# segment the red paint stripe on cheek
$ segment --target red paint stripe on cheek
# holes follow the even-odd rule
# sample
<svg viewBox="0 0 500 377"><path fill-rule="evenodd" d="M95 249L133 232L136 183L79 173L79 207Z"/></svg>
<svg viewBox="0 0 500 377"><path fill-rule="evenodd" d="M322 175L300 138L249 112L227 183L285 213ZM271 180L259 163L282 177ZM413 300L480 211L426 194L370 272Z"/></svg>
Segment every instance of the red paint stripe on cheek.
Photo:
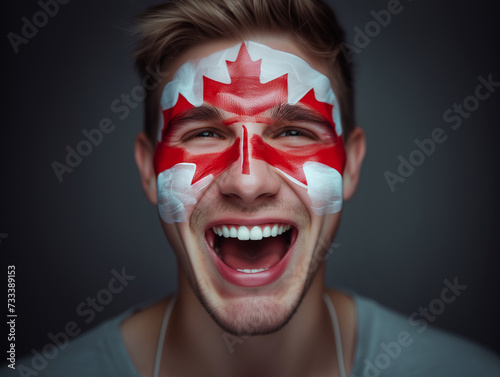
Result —
<svg viewBox="0 0 500 377"><path fill-rule="evenodd" d="M155 172L157 176L163 171L171 168L175 165L181 163L195 163L196 169L192 184L211 174L216 177L239 159L239 145L240 138L237 138L233 145L221 152L201 154L192 154L187 152L184 148L176 147L171 147L162 142L158 144L155 152L154 161Z"/></svg>
<svg viewBox="0 0 500 377"><path fill-rule="evenodd" d="M312 144L290 151L282 151L274 148L267 144L258 135L254 135L251 142L252 146L252 157L264 161L294 178L306 185L307 183L302 166L305 162L310 161L318 162L333 168L337 170L342 176L345 163L345 152L343 144L341 140L333 145Z"/></svg>
<svg viewBox="0 0 500 377"><path fill-rule="evenodd" d="M247 129L243 124L242 128L243 128L242 149L242 174L250 175L249 161L248 144L249 144L248 139L248 133Z"/></svg>
<svg viewBox="0 0 500 377"><path fill-rule="evenodd" d="M302 168L303 162L303 158L299 158L291 154L286 154L272 147L268 144L264 142L260 136L254 135L252 138L252 157L256 159L262 160L295 178L304 184L306 184L305 176Z"/></svg>

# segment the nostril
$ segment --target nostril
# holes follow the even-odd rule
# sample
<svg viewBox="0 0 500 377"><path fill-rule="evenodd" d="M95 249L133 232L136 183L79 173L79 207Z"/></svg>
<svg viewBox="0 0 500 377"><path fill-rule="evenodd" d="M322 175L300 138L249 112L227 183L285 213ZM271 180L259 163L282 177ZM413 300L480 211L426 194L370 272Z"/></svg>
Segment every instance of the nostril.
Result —
<svg viewBox="0 0 500 377"><path fill-rule="evenodd" d="M242 169L243 155L241 155L241 160L231 166L222 174L217 178L216 183L220 193L227 198L233 199L245 204L252 204L263 199L277 195L280 189L282 180L276 172L274 172L272 167L264 161L251 158L248 159L249 163L249 174L242 174Z"/></svg>

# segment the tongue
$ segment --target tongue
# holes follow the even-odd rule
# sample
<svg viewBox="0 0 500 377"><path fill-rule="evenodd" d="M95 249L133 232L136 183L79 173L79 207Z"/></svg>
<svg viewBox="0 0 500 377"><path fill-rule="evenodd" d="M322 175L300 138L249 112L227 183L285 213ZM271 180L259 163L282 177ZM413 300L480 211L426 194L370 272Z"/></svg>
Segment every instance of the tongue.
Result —
<svg viewBox="0 0 500 377"><path fill-rule="evenodd" d="M234 269L260 269L272 267L279 262L286 252L286 241L284 236L279 236L256 241L241 241L234 238L220 238L220 254L225 264Z"/></svg>

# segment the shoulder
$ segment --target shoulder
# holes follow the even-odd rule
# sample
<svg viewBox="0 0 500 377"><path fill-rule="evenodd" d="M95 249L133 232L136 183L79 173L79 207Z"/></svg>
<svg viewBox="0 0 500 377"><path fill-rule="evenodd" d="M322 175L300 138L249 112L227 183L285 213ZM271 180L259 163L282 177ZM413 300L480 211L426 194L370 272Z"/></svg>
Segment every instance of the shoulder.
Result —
<svg viewBox="0 0 500 377"><path fill-rule="evenodd" d="M151 303L147 302L133 307L121 314L99 325L73 340L68 342L61 332L60 336L56 334L52 343L32 352L17 362L16 367L17 371L15 375L45 377L60 377L64 376L81 377L93 376L98 377L136 377L140 376L131 359L127 345L127 339L121 331L123 326L138 315L150 309L163 306L162 302ZM4 374L2 369L0 375Z"/></svg>
<svg viewBox="0 0 500 377"><path fill-rule="evenodd" d="M356 307L358 335L355 362L352 377L377 376L381 375L388 376L465 376L494 376L500 374L500 358L491 352L463 338L432 327L422 321L416 321L411 317L406 317L386 308L371 300L355 295L354 298Z"/></svg>

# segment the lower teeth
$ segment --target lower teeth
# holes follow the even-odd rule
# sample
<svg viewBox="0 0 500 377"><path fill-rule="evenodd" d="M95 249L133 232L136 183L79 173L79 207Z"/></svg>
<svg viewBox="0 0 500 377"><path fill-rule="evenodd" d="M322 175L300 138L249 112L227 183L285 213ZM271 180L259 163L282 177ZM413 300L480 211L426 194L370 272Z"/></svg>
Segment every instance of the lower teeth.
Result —
<svg viewBox="0 0 500 377"><path fill-rule="evenodd" d="M269 266L268 268L258 269L238 269L236 270L245 273L256 273L265 271L269 269Z"/></svg>

